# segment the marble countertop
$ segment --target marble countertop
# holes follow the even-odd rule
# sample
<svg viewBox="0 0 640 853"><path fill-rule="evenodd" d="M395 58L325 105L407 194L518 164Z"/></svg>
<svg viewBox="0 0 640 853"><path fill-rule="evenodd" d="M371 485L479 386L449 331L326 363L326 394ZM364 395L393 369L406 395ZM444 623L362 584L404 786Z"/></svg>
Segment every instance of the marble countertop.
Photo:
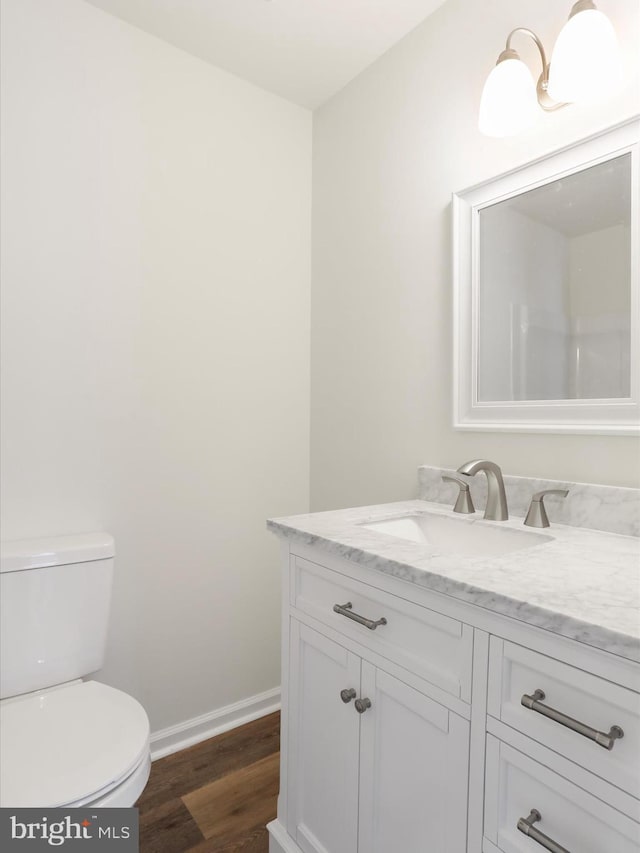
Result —
<svg viewBox="0 0 640 853"><path fill-rule="evenodd" d="M484 521L480 512L472 516L455 515L443 504L420 500L308 514L268 520L267 526L272 531L304 545L317 546L329 554L353 561L368 568L510 617L635 661L640 661L640 538L556 524L539 532L554 539L501 556L462 556L441 552L426 543L412 542L360 526L373 521L426 512L462 519L467 523L531 531L523 526L521 518L511 518L505 522Z"/></svg>

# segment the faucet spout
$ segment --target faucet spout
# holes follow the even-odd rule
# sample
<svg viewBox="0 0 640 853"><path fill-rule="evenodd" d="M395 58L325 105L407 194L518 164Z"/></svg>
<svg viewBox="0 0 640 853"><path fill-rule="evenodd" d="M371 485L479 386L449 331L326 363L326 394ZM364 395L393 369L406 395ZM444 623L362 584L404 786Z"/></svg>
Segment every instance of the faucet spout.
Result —
<svg viewBox="0 0 640 853"><path fill-rule="evenodd" d="M471 460L458 468L458 473L473 476L480 471L484 472L487 478L488 491L484 517L488 520L507 520L509 516L503 479L500 467L495 463L488 460Z"/></svg>

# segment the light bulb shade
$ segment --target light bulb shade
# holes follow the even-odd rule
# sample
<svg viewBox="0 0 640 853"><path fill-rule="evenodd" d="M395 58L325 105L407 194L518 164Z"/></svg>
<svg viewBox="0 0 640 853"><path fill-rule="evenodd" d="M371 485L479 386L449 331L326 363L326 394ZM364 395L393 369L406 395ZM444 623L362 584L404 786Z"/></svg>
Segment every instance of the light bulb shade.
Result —
<svg viewBox="0 0 640 853"><path fill-rule="evenodd" d="M510 58L498 62L486 80L481 99L479 117L479 129L485 135L495 137L504 137L517 134L533 124L539 115L535 83L527 66L518 58Z"/></svg>
<svg viewBox="0 0 640 853"><path fill-rule="evenodd" d="M604 14L596 9L586 9L573 15L560 32L553 52L549 74L548 94L555 102L588 102L600 99L620 87L622 80L622 71L617 38L612 24Z"/></svg>

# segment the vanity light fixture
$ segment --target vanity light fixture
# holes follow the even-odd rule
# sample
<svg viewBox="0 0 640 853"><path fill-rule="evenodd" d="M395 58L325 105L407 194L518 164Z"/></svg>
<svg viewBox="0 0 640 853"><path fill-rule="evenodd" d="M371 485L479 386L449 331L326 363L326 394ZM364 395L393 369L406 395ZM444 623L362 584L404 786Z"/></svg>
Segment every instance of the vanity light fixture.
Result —
<svg viewBox="0 0 640 853"><path fill-rule="evenodd" d="M553 111L569 103L597 100L618 88L622 81L621 65L615 32L609 19L597 9L593 0L579 0L572 7L569 19L559 34L553 53L552 62L548 62L542 42L534 32L526 28L516 28L508 36L505 47L485 83L480 104L479 129L485 135L499 137L515 135L533 124L539 116L539 107L546 111ZM536 85L529 69L510 44L516 34L524 34L533 40L539 51L542 64L542 70Z"/></svg>

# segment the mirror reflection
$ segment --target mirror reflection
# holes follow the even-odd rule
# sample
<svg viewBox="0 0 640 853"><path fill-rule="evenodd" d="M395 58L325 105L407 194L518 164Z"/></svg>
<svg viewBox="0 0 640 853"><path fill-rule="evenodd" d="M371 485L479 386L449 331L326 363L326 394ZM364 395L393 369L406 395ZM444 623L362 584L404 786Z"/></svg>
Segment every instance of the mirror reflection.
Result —
<svg viewBox="0 0 640 853"><path fill-rule="evenodd" d="M481 402L627 398L630 394L631 254L631 155L625 154L479 210L478 345L477 399Z"/></svg>

